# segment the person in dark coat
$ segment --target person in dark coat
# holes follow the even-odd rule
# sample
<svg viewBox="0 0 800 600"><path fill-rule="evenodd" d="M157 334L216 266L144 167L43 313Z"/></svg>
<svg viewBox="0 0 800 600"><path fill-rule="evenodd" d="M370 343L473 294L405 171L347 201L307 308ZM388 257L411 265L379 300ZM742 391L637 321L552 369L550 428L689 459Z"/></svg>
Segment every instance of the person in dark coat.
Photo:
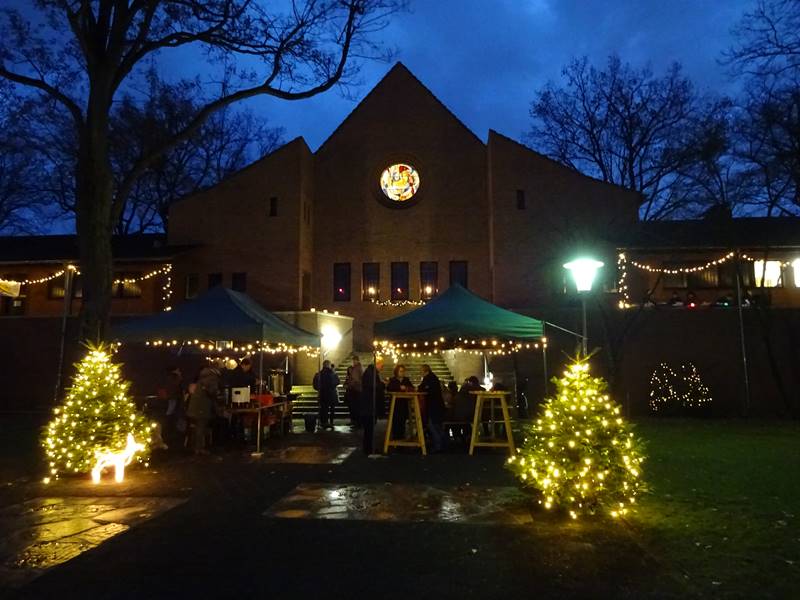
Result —
<svg viewBox="0 0 800 600"><path fill-rule="evenodd" d="M323 368L314 376L314 389L318 391L319 411L319 420L321 428L333 429L334 415L335 407L338 400L338 395L337 388L339 384L339 378L333 369L331 362L328 360L323 361Z"/></svg>
<svg viewBox="0 0 800 600"><path fill-rule="evenodd" d="M167 370L166 379L163 388L166 404L164 431L167 443L176 449L180 444L179 443L186 430L186 420L185 393L183 384L182 371L177 367L172 367Z"/></svg>
<svg viewBox="0 0 800 600"><path fill-rule="evenodd" d="M363 429L363 450L366 456L374 454L374 427L377 416L383 414L385 403L385 385L381 377L382 360L378 358L375 364L369 365L364 371L362 377L361 400L359 409L360 423Z"/></svg>
<svg viewBox="0 0 800 600"><path fill-rule="evenodd" d="M423 377L418 387L418 391L426 393L425 400L427 423L428 430L430 434L432 443L432 450L437 453L443 449L443 426L445 409L440 380L427 364L423 364L421 368Z"/></svg>
<svg viewBox="0 0 800 600"><path fill-rule="evenodd" d="M202 369L190 396L187 411L187 416L192 419L194 426L194 454L209 454L206 445L206 436L210 422L214 414L214 406L220 391L221 374L218 369L209 366Z"/></svg>
<svg viewBox="0 0 800 600"><path fill-rule="evenodd" d="M254 372L252 362L249 357L244 357L236 368L228 373L227 379L227 383L230 388L238 388L245 387L249 388L251 392L255 392L258 381Z"/></svg>
<svg viewBox="0 0 800 600"><path fill-rule="evenodd" d="M393 439L401 439L405 438L406 432L406 423L409 414L407 402L402 401L395 404L395 411L393 416L392 429L392 435ZM413 391L414 387L410 380L405 374L405 366L402 364L397 364L394 369L393 375L389 380L387 387L387 392Z"/></svg>

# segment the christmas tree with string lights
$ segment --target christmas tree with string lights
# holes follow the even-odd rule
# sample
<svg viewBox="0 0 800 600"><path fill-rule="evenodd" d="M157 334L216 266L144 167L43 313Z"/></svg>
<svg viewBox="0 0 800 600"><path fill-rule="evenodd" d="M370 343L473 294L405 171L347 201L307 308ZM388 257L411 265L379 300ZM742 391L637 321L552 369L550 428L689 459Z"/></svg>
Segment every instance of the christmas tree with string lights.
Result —
<svg viewBox="0 0 800 600"><path fill-rule="evenodd" d="M143 449L136 454L136 459L141 462L146 460L148 448L154 425L147 421L128 394L130 384L121 377L121 365L113 362L109 351L103 346L89 348L86 356L76 366L77 372L61 406L55 408L53 418L45 429L42 442L48 461L49 475L44 482L57 478L62 474L88 473L96 466L98 453L122 453L129 444L129 433L137 443L143 445Z"/></svg>
<svg viewBox="0 0 800 600"><path fill-rule="evenodd" d="M589 365L587 359L579 359L569 366L561 379L554 379L557 391L554 397L546 399L537 418L526 433L526 439L519 453L509 459L508 465L524 486L535 491L540 504L546 509L563 509L573 518L586 514L606 514L617 519L626 515L643 489L641 466L644 459L642 445L621 413L620 406L608 396L606 381L589 375Z"/></svg>

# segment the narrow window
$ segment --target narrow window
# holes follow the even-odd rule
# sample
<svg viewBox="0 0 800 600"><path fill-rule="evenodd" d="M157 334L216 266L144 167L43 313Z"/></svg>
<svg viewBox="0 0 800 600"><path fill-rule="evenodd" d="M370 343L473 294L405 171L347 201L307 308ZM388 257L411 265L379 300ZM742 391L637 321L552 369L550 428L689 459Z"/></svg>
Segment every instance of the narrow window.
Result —
<svg viewBox="0 0 800 600"><path fill-rule="evenodd" d="M468 288L468 265L467 261L450 261L450 285L458 284L465 288Z"/></svg>
<svg viewBox="0 0 800 600"><path fill-rule="evenodd" d="M423 300L427 300L438 294L438 263L434 261L424 261L420 263L420 298Z"/></svg>
<svg viewBox="0 0 800 600"><path fill-rule="evenodd" d="M362 268L362 300L367 301L377 300L380 295L380 263L370 262L372 263L363 263Z"/></svg>
<svg viewBox="0 0 800 600"><path fill-rule="evenodd" d="M524 210L527 208L526 203L526 198L525 191L521 189L516 189L516 205L518 210Z"/></svg>
<svg viewBox="0 0 800 600"><path fill-rule="evenodd" d="M278 214L278 197L270 197L269 202L269 217L276 217Z"/></svg>
<svg viewBox="0 0 800 600"><path fill-rule="evenodd" d="M196 273L191 273L186 275L185 284L185 292L184 297L186 300L190 300L196 298L198 294L199 290L199 275Z"/></svg>
<svg viewBox="0 0 800 600"><path fill-rule="evenodd" d="M208 290L218 286L222 284L223 278L222 273L210 273L208 276Z"/></svg>
<svg viewBox="0 0 800 600"><path fill-rule="evenodd" d="M232 276L231 288L235 291L245 293L247 288L247 272L234 272Z"/></svg>
<svg viewBox="0 0 800 600"><path fill-rule="evenodd" d="M396 301L409 300L409 266L407 262L391 262L391 300Z"/></svg>
<svg viewBox="0 0 800 600"><path fill-rule="evenodd" d="M350 263L334 263L333 270L333 279L334 289L333 300L340 302L348 302L351 298L351 267Z"/></svg>

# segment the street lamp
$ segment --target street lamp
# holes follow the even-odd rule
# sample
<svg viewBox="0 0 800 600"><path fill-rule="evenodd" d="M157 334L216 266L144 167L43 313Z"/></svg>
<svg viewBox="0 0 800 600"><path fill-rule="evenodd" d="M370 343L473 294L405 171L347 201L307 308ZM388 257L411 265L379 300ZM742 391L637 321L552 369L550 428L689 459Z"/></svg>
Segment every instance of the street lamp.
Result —
<svg viewBox="0 0 800 600"><path fill-rule="evenodd" d="M588 342L586 308L586 298L592 287L593 282L599 269L605 264L592 258L579 258L562 265L571 273L582 301L582 353L584 357L588 354Z"/></svg>

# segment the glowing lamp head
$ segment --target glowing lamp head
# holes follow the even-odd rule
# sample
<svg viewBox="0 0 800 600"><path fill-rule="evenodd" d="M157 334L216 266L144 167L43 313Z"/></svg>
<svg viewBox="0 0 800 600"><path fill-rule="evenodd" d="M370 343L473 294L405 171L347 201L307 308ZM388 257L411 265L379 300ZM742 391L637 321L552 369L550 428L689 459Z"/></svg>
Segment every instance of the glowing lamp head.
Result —
<svg viewBox="0 0 800 600"><path fill-rule="evenodd" d="M376 294L376 290L375 287L371 286L367 289L368 295L373 296Z"/></svg>
<svg viewBox="0 0 800 600"><path fill-rule="evenodd" d="M578 258L563 265L572 275L578 292L587 292L591 291L594 280L599 269L604 266L604 263L591 258Z"/></svg>
<svg viewBox="0 0 800 600"><path fill-rule="evenodd" d="M331 350L336 348L341 341L342 335L335 326L326 324L322 326L321 331L322 334L321 343L324 350Z"/></svg>

